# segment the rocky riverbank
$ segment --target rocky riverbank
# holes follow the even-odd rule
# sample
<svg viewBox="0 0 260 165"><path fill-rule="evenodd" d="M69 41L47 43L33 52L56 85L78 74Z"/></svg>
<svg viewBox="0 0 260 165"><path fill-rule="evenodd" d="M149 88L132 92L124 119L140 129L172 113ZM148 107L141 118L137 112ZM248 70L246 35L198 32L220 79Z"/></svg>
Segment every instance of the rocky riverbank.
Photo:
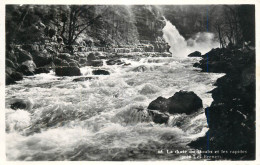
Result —
<svg viewBox="0 0 260 165"><path fill-rule="evenodd" d="M205 155L214 157L208 157L212 160L220 159L243 160L255 160L255 134L256 130L255 125L255 99L256 95L255 90L256 83L255 74L255 49L222 48L212 49L212 50L203 56L199 63L195 63L194 66L202 69L202 72L226 73L226 75L218 79L215 85L218 87L211 91L214 100L211 105L211 106L205 109L205 116L206 114L209 129L206 135L188 144L193 148L199 149L204 151L208 150L217 151L226 151L225 153L211 154L202 154ZM215 159L216 155L221 156ZM235 155L234 151L237 151Z"/></svg>
<svg viewBox="0 0 260 165"><path fill-rule="evenodd" d="M105 60L107 65L130 65L123 62L121 58L137 59L141 57L170 57L172 53L170 53L165 50L165 52L146 52L142 50L141 52L119 53L97 51L93 51L87 52L77 51L72 55L67 51L59 52L55 43L52 43L48 49L47 48L39 49L32 45L8 45L6 52L6 85L13 84L23 79L23 76L31 76L35 74L44 73L48 73L52 68L57 76L80 76L81 73L79 68L84 66L99 67L103 66L103 60Z"/></svg>

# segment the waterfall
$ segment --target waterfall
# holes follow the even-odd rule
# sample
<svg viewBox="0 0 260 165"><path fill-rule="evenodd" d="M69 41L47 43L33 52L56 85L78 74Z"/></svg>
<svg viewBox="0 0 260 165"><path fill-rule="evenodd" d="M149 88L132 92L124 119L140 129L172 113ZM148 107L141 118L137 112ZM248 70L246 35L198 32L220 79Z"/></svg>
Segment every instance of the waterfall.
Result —
<svg viewBox="0 0 260 165"><path fill-rule="evenodd" d="M164 19L166 23L165 27L163 29L163 37L165 40L170 46L170 51L174 57L183 57L183 52L187 47L187 43L184 38L185 37L181 36L179 32L175 26L171 24L171 22L167 20L164 17Z"/></svg>
<svg viewBox="0 0 260 165"><path fill-rule="evenodd" d="M205 32L200 32L196 34L191 38L187 40L181 35L176 27L169 21L164 17L164 21L167 23L163 29L163 37L165 40L170 46L170 51L174 57L178 58L182 58L187 57L187 55L195 51L199 51L203 54L207 53L209 51L213 48L219 47L219 43L216 41L213 33Z"/></svg>

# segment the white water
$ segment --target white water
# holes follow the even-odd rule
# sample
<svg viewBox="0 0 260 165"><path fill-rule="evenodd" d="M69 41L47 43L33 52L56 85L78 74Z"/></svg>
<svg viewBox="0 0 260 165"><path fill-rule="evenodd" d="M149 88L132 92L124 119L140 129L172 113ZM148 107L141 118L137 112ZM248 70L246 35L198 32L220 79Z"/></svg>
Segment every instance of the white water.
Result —
<svg viewBox="0 0 260 165"><path fill-rule="evenodd" d="M187 57L187 55L195 51L199 51L203 54L207 53L209 51L213 48L215 48L219 46L218 42L214 40L214 35L213 33L205 32L200 32L198 33L193 37L187 40L185 40L183 36L181 36L179 32L173 24L169 21L164 18L166 24L163 30L164 35L163 36L166 42L168 42L170 46L170 51L175 58L183 58Z"/></svg>
<svg viewBox="0 0 260 165"><path fill-rule="evenodd" d="M56 77L53 72L46 74L40 74L32 77L28 77L14 85L10 85L6 87L6 153L8 160L146 160L173 159L177 160L182 159L180 155L168 154L158 154L157 151L163 149L177 150L188 149L186 144L200 136L203 136L207 130L206 118L203 110L197 113L190 115L172 115L168 124L154 124L147 116L146 110L140 112L136 110L140 107L146 108L150 102L160 96L168 98L176 92L180 90L194 91L203 101L205 107L209 105L212 101L211 94L206 93L214 88L212 85L221 74L202 73L191 66L200 59L196 58L187 58L183 59L167 58L143 58L139 61L128 59L122 59L133 65L127 66L104 66L100 68L108 70L111 74L110 76L100 75L97 79L81 82L73 82L74 77ZM28 102L30 108L23 110L12 110L9 106L14 99L22 99ZM81 68L82 73L91 77L91 67ZM145 72L134 72L133 69L141 65L146 67ZM169 29L169 31L174 31L174 29Z"/></svg>

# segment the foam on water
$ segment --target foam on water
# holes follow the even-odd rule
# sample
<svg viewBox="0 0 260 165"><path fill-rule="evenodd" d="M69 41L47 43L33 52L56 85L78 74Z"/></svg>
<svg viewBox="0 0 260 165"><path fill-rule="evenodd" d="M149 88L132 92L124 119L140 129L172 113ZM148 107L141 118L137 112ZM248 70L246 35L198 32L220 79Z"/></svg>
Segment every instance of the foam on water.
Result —
<svg viewBox="0 0 260 165"><path fill-rule="evenodd" d="M185 144L196 138L205 134L207 124L203 110L191 116L187 115L172 116L168 124L162 125L153 123L147 115L146 111L139 111L138 107L146 108L150 102L160 96L168 98L172 96L176 91L183 90L194 91L203 101L204 107L209 106L212 100L211 96L208 92L214 88L212 85L221 74L203 73L195 71L192 65L197 59L188 59L178 60L171 58L152 58L139 61L134 61L132 66L103 66L102 69L109 70L111 74L108 76L100 75L98 79L94 79L90 81L76 82L71 81L76 77L67 77L63 78L54 76L53 73L35 75L37 76L27 77L22 81L15 85L6 86L6 99L7 107L6 111L7 147L6 153L9 160L117 160L146 159L178 159L174 157L160 156L155 152L162 147L169 148L185 148ZM14 99L26 99L31 98L34 104L32 110L19 110L15 111L8 108L8 104ZM140 72L132 71L139 66L144 66L149 69ZM83 68L84 71L90 68ZM126 60L131 63L130 59Z"/></svg>
<svg viewBox="0 0 260 165"><path fill-rule="evenodd" d="M83 76L65 77L57 77L53 71L47 74L41 74L26 77L17 84L6 86L6 154L8 160L161 160L180 160L180 156L171 154L161 155L157 151L163 149L178 150L187 149L187 144L197 138L204 135L207 130L207 124L203 109L191 115L180 114L171 116L167 124L157 124L152 121L146 109L151 101L160 96L167 98L173 96L175 92L182 90L195 92L203 101L204 108L210 105L212 101L210 91L214 88L213 83L224 74L203 73L192 67L193 63L198 62L199 58L189 58L149 57L143 58L139 57L131 59L121 58L126 63L132 63L128 66L116 65L106 65L103 59L104 66L98 68L86 66L80 69L84 76L97 77L97 79L76 82L72 80ZM176 28L168 20L163 30L165 39L171 46L170 50L174 57L184 57L191 51L196 50L205 51L215 46L212 34L201 33L187 41L181 36ZM25 102L29 100L28 105L32 105L31 108L11 110L9 105L16 100ZM109 71L111 75L92 75L93 69L103 69Z"/></svg>
<svg viewBox="0 0 260 165"><path fill-rule="evenodd" d="M219 43L215 40L214 35L213 33L205 32L200 32L195 35L187 40L181 35L180 34L178 30L171 22L164 18L164 20L166 23L165 27L163 29L163 37L165 40L170 46L170 51L175 58L183 58L187 57L187 55L195 51L199 51L203 54L207 53L209 51L213 48L215 48L219 47Z"/></svg>

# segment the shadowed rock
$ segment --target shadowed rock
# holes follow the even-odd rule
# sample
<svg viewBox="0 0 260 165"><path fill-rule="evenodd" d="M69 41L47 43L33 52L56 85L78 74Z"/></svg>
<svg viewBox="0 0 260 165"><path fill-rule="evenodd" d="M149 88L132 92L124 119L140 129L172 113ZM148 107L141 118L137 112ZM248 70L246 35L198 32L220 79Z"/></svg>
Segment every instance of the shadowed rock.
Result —
<svg viewBox="0 0 260 165"><path fill-rule="evenodd" d="M202 102L202 101L194 92L180 91L181 92L176 92L173 96L167 99L162 97L158 97L157 99L153 101L149 104L148 109L154 110L158 110L161 112L167 112L171 114L181 113L190 114L197 111L201 108L203 107Z"/></svg>
<svg viewBox="0 0 260 165"><path fill-rule="evenodd" d="M80 69L77 67L57 67L55 70L56 75L59 76L80 76L81 74Z"/></svg>
<svg viewBox="0 0 260 165"><path fill-rule="evenodd" d="M110 73L108 71L99 69L100 70L94 70L91 72L95 75L110 75Z"/></svg>
<svg viewBox="0 0 260 165"><path fill-rule="evenodd" d="M201 57L201 53L199 51L195 51L195 52L189 54L188 57Z"/></svg>

